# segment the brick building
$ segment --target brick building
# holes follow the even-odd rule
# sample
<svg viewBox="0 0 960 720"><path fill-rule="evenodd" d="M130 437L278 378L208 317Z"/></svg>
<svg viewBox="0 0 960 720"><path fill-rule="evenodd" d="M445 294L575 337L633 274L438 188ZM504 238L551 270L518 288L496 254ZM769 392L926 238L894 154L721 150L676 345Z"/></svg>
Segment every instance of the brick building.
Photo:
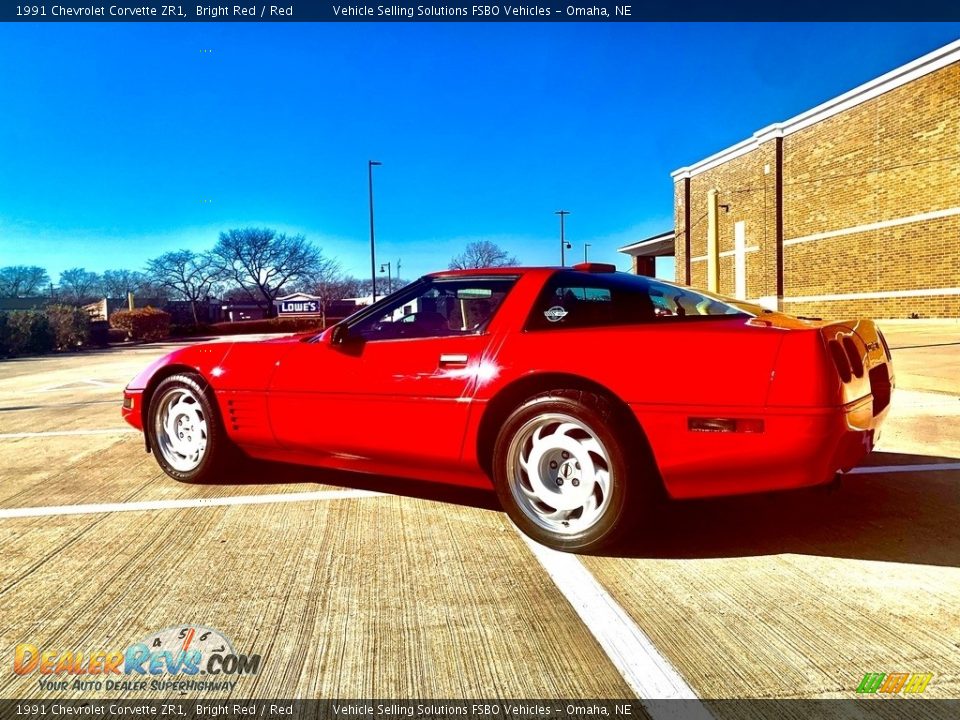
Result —
<svg viewBox="0 0 960 720"><path fill-rule="evenodd" d="M762 129L748 139L672 174L675 185L675 252L677 281L706 288L708 282L708 192L717 190L718 292L743 298L792 314L828 317L863 315L878 317L960 317L960 44L959 40L789 120Z"/></svg>

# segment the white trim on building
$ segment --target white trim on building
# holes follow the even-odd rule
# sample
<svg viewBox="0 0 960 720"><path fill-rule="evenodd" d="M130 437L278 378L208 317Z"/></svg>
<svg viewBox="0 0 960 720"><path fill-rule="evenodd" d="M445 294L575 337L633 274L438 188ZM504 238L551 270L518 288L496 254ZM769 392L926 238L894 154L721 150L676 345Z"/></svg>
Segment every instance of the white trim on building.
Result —
<svg viewBox="0 0 960 720"><path fill-rule="evenodd" d="M960 207L956 207L871 223L788 239L783 240L784 247L802 243L874 230L953 216L960 215Z"/></svg>
<svg viewBox="0 0 960 720"><path fill-rule="evenodd" d="M954 296L960 295L960 288L927 288L907 290L866 292L858 293L834 294L784 297L783 302L788 303L872 299L923 297Z"/></svg>
<svg viewBox="0 0 960 720"><path fill-rule="evenodd" d="M908 83L920 77L960 61L960 39L857 87L852 90L798 115L784 122L771 125L758 131L751 137L710 156L691 166L679 168L670 175L675 180L692 177L751 151L767 140L791 134Z"/></svg>

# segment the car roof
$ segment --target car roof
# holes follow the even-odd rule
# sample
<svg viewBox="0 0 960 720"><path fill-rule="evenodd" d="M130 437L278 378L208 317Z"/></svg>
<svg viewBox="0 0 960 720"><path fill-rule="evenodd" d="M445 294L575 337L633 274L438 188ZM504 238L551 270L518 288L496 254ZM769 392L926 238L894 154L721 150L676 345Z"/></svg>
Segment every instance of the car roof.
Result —
<svg viewBox="0 0 960 720"><path fill-rule="evenodd" d="M451 269L432 272L425 275L425 277L462 277L479 276L502 275L513 275L524 274L532 271L545 269L546 268L524 267L492 267L488 268Z"/></svg>
<svg viewBox="0 0 960 720"><path fill-rule="evenodd" d="M582 266L522 266L457 269L444 270L426 274L424 277L432 278L453 277L461 277L501 275L512 276L527 274L550 274L560 271L568 271L589 272L586 268ZM615 272L613 269L607 272Z"/></svg>

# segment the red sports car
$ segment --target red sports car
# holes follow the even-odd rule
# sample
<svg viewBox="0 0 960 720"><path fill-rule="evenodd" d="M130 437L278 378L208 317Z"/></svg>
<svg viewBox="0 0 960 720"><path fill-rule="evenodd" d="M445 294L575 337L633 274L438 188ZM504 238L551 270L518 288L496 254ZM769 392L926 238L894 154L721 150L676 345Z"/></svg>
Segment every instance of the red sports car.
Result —
<svg viewBox="0 0 960 720"><path fill-rule="evenodd" d="M321 333L256 342L230 341L193 345L173 352L141 372L124 391L123 416L145 433L146 446L169 475L181 481L209 480L235 451L256 458L496 489L502 504L519 527L541 543L564 550L593 550L632 528L663 492L676 499L776 490L821 484L858 463L871 449L889 406L894 379L889 348L871 319L836 322L808 321L655 279L615 272L611 265L585 264L569 268L506 268L441 272L428 275Z"/></svg>

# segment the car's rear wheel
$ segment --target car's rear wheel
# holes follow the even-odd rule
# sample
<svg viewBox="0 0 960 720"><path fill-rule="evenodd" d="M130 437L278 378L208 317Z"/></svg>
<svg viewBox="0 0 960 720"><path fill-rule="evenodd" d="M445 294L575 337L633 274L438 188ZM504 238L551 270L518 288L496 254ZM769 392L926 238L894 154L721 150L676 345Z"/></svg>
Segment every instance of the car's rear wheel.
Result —
<svg viewBox="0 0 960 720"><path fill-rule="evenodd" d="M162 380L152 394L145 426L151 447L161 468L174 479L184 482L204 482L224 466L229 453L228 440L223 432L212 391L201 377L191 374L176 374Z"/></svg>
<svg viewBox="0 0 960 720"><path fill-rule="evenodd" d="M556 390L535 397L520 405L506 420L494 446L494 481L501 503L517 526L528 535L543 544L560 550L581 552L598 550L618 540L630 520L647 508L641 506L648 497L646 478L629 477L632 463L628 462L626 433L614 424L611 403L600 395L580 391Z"/></svg>

